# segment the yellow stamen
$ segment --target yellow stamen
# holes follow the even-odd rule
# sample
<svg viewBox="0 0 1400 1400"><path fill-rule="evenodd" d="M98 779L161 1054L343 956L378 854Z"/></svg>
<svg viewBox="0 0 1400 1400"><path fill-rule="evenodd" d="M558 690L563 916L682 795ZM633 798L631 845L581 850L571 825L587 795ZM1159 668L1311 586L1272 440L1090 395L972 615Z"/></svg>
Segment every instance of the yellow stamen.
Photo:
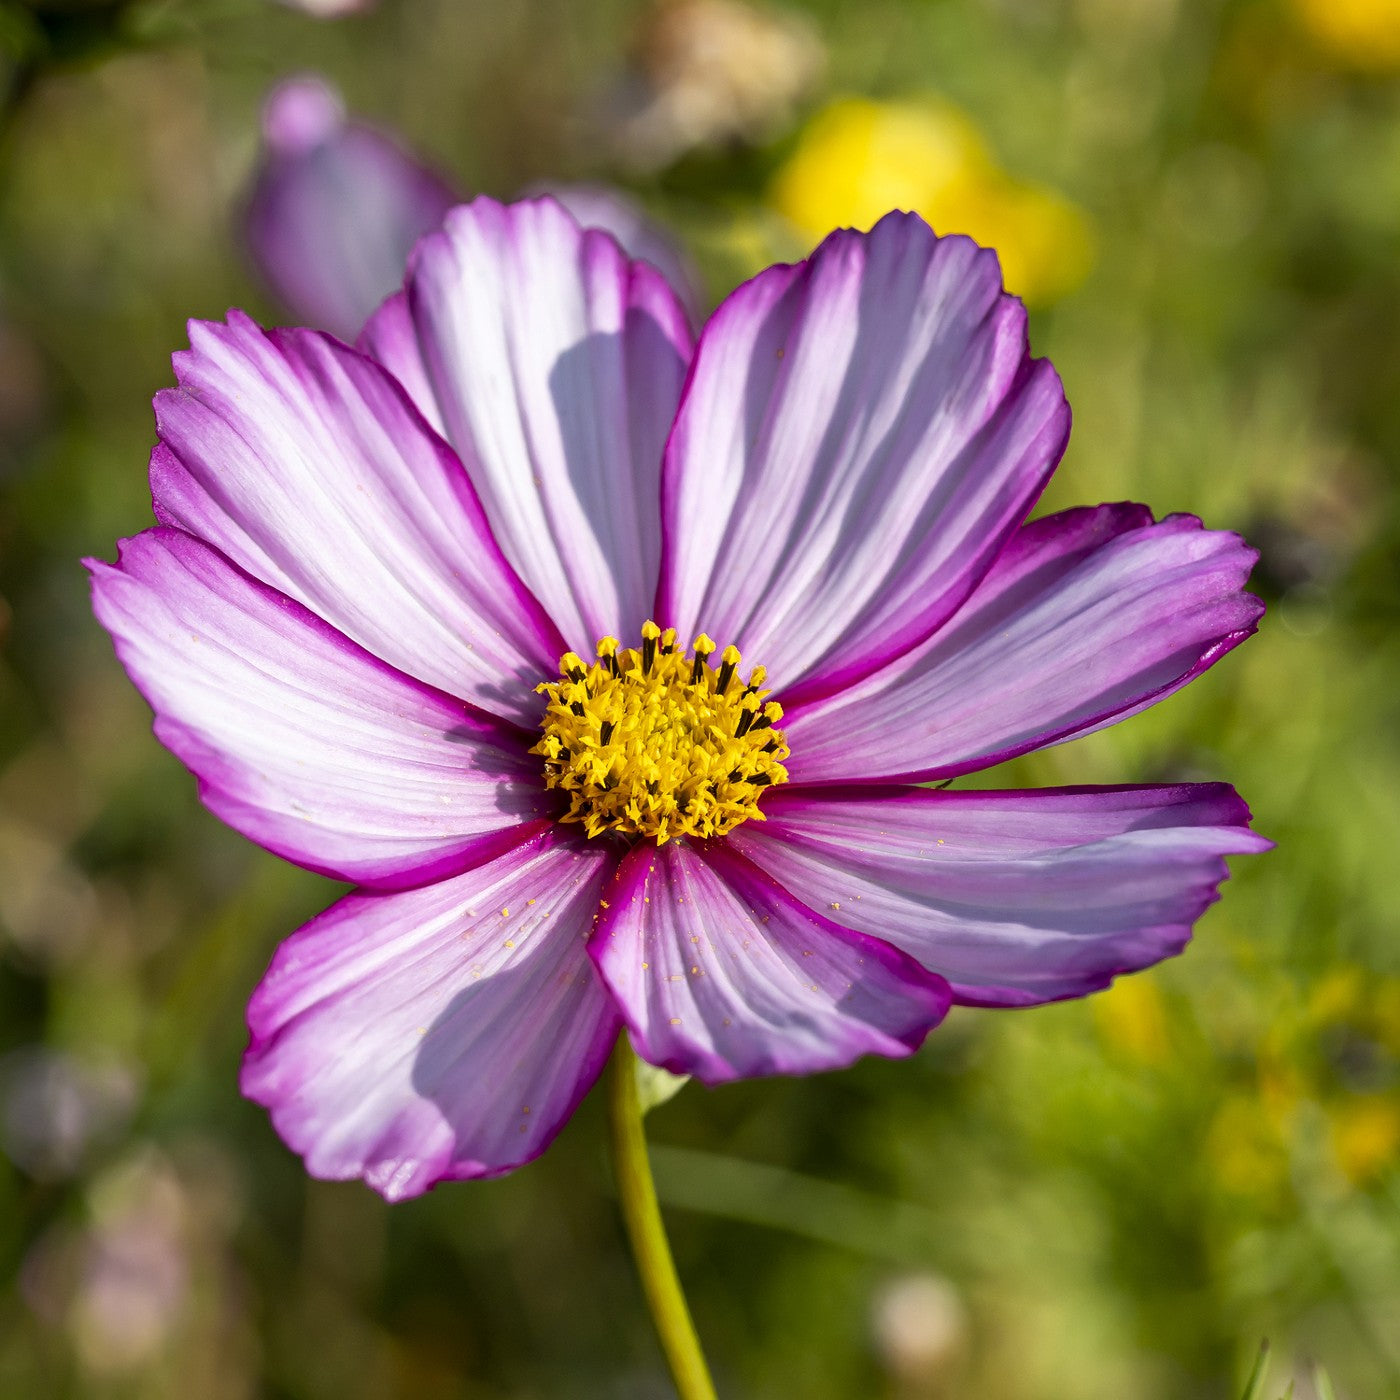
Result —
<svg viewBox="0 0 1400 1400"><path fill-rule="evenodd" d="M764 789L788 780L783 763L790 751L777 724L783 709L761 688L766 672L757 666L747 684L733 680L742 658L733 646L723 650L718 671L707 664L717 645L703 634L695 639L693 659L675 648L676 634L649 621L642 628L642 647L621 649L616 639L606 636L597 645L598 661L588 667L572 652L560 658L560 679L536 687L547 699L540 740L531 751L543 758L547 785L566 794L570 805L561 820L581 823L590 837L609 832L652 839L659 845L678 837L720 837L748 818L764 819L757 805Z"/></svg>

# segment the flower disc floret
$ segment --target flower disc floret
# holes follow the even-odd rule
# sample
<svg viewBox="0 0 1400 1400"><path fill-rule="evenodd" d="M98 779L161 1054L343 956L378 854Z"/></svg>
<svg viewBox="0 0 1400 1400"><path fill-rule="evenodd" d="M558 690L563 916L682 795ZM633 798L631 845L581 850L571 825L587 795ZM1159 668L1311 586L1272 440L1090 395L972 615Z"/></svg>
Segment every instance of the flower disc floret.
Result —
<svg viewBox="0 0 1400 1400"><path fill-rule="evenodd" d="M759 665L745 681L738 673L742 655L731 645L721 652L717 668L709 663L717 645L703 633L694 640L691 656L676 647L677 633L649 621L642 627L642 647L621 649L615 637L602 638L591 666L571 651L560 659L560 679L536 688L549 698L541 725L545 735L530 752L544 757L547 785L567 795L570 805L562 821L581 823L590 837L611 831L654 840L659 845L677 837L721 837L749 818L764 819L757 803L766 788L787 781L788 745L776 725L784 712L763 687L766 673Z"/></svg>

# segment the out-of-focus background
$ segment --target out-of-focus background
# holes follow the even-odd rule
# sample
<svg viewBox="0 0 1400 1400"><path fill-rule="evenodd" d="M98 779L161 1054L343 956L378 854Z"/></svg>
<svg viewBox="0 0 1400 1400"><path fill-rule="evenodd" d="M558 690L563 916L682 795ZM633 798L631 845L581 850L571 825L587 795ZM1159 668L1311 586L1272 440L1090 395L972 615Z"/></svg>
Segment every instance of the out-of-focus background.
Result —
<svg viewBox="0 0 1400 1400"><path fill-rule="evenodd" d="M1244 531L1264 551L1255 586L1272 605L1260 635L1186 692L1130 723L993 774L999 785L1221 778L1238 784L1278 851L1244 862L1185 957L1090 1000L1021 1013L956 1012L917 1057L808 1080L687 1089L649 1120L675 1248L724 1394L772 1400L1229 1400L1267 1334L1275 1389L1314 1400L1313 1362L1326 1363L1340 1400L1400 1397L1400 3L1393 0L817 0L751 8L737 0L395 0L340 18L260 0L1 3L0 180L0 1395L19 1399L644 1400L669 1394L611 1200L597 1103L589 1102L542 1161L501 1182L451 1186L391 1209L362 1186L313 1183L235 1087L245 1001L277 941L337 893L236 838L200 809L191 777L149 737L149 717L90 616L80 559L147 525L150 406L190 316L290 316L250 268L241 233L266 92L288 74L311 69L461 191L508 195L541 182L607 182L627 189L686 245L711 304L766 262L802 255L826 229L902 206L1001 247L1009 285L1032 304L1032 344L1060 367L1075 413L1075 435L1047 506L1134 498Z"/></svg>

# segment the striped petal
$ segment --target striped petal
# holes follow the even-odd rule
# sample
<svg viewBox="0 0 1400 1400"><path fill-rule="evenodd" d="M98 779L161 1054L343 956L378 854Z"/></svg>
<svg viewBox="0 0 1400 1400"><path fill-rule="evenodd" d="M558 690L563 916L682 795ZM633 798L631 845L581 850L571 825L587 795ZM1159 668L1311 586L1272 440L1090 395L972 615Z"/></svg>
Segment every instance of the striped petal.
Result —
<svg viewBox="0 0 1400 1400"><path fill-rule="evenodd" d="M629 260L609 234L581 228L552 197L506 206L481 198L450 213L442 230L425 239L414 254L404 300L386 306L387 327L370 322L361 343L414 393L429 420L439 425L467 467L506 556L558 624L572 647L585 653L602 634L632 637L653 608L660 548L658 482L663 445L674 416L692 343L686 313L660 273L646 263Z"/></svg>
<svg viewBox="0 0 1400 1400"><path fill-rule="evenodd" d="M618 1018L584 948L614 857L546 832L464 875L410 892L349 895L282 944L248 1008L252 1040L242 1068L242 1092L269 1109L276 1129L317 1178L361 1178L391 1201L419 1194L441 1180L496 1176L535 1158L547 1147L597 1077L618 1031Z"/></svg>
<svg viewBox="0 0 1400 1400"><path fill-rule="evenodd" d="M689 638L701 629L764 665L788 704L849 684L921 641L959 607L1033 504L1065 447L1070 416L1052 366L1028 358L1025 308L1003 292L996 257L963 237L937 238L917 215L891 214L867 234L836 232L803 264L771 268L735 292L713 316L702 334L666 460L662 509L667 542L657 616Z"/></svg>
<svg viewBox="0 0 1400 1400"><path fill-rule="evenodd" d="M462 465L381 366L320 333L301 330L265 332L236 311L226 324L191 323L191 350L174 358L180 387L157 394L155 405L160 440L150 466L157 517L213 544L242 568L306 606L371 652L408 674L496 713L533 725L540 711L532 686L554 672L563 644L549 620L500 555Z"/></svg>
<svg viewBox="0 0 1400 1400"><path fill-rule="evenodd" d="M1242 590L1257 554L1233 533L1206 531L1194 517L1172 516L1155 525L1145 507L1126 505L1073 510L1024 526L956 617L927 643L841 694L790 710L783 725L793 752L788 768L794 782L923 781L983 769L1016 755L1104 727L1154 704L1206 670L1254 631L1264 605Z"/></svg>
<svg viewBox="0 0 1400 1400"><path fill-rule="evenodd" d="M605 908L589 948L621 1008L639 1054L654 1064L713 1083L756 1075L803 1074L845 1066L866 1052L895 1057L909 1054L947 1011L948 985L883 942L841 928L805 907L720 841L701 851L681 843L638 846L626 857L605 896Z"/></svg>
<svg viewBox="0 0 1400 1400"><path fill-rule="evenodd" d="M168 527L125 541L116 566L92 561L94 605L132 679L155 711L156 736L196 773L205 805L237 830L286 858L336 878L384 887L418 884L468 867L519 841L521 824L540 823L549 813L537 766L519 733L384 665L300 605L244 574L210 546Z"/></svg>
<svg viewBox="0 0 1400 1400"><path fill-rule="evenodd" d="M1019 1006L1083 995L1106 986L1115 975L1138 970L1183 951L1195 921L1215 899L1228 873L1223 856L1268 850L1271 843L1250 831L1246 804L1224 783L1166 787L957 792L920 789L778 789L765 797L766 823L748 823L730 837L739 850L808 906L851 929L879 935L949 981L959 1003L993 1006Z"/></svg>

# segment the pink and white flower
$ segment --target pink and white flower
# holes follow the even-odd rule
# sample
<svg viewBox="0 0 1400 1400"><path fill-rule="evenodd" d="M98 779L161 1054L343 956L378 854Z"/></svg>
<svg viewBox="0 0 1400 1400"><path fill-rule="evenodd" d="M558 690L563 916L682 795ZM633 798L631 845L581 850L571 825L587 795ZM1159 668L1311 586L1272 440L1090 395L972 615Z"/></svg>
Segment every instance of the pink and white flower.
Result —
<svg viewBox="0 0 1400 1400"><path fill-rule="evenodd" d="M194 322L173 388L158 394L151 478L158 527L123 543L118 564L92 563L96 611L156 715L156 735L191 768L216 815L283 857L360 887L283 944L252 1001L243 1084L316 1176L364 1179L390 1199L514 1168L542 1151L589 1088L623 1025L646 1060L709 1081L837 1068L865 1053L908 1055L954 1003L1016 1007L1085 994L1181 950L1226 873L1224 855L1264 849L1237 794L1223 783L1011 792L920 788L1113 723L1173 693L1253 632L1262 606L1242 589L1255 555L1236 535L1114 504L1025 521L1065 447L1070 415L1054 368L1029 356L1023 306L1003 292L996 256L961 237L937 238L917 216L890 214L868 234L834 232L805 263L770 268L729 296L696 341L666 279L546 198L507 206L483 199L451 211L352 349L321 332Z"/></svg>

